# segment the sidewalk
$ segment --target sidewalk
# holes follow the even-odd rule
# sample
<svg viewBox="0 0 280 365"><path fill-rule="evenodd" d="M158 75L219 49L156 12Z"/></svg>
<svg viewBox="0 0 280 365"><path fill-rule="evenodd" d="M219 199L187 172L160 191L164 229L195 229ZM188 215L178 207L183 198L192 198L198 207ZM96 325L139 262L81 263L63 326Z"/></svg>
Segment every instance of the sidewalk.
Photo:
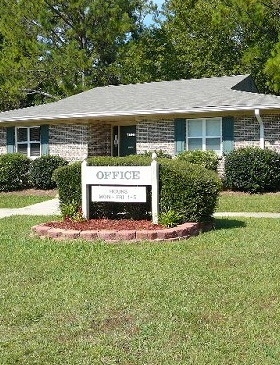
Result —
<svg viewBox="0 0 280 365"><path fill-rule="evenodd" d="M0 209L0 218L9 217L9 216L18 215L60 215L59 203L59 199L57 198L53 198L55 199L48 200L44 202L39 203L25 207L21 208L4 208Z"/></svg>
<svg viewBox="0 0 280 365"><path fill-rule="evenodd" d="M17 215L60 215L61 213L59 207L59 198L55 198L50 200L25 207L21 208L4 208L0 209L0 219L6 217ZM214 217L241 217L264 218L271 218L280 219L280 213L258 212L260 213L248 212L214 212Z"/></svg>

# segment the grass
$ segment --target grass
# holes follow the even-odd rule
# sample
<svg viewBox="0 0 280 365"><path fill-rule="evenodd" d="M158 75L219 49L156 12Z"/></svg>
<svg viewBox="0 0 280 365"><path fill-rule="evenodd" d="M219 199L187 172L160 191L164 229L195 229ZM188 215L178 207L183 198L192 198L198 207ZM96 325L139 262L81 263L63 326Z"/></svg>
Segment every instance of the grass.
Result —
<svg viewBox="0 0 280 365"><path fill-rule="evenodd" d="M218 212L265 212L280 213L280 193L253 194L238 193L230 192L222 192L219 201Z"/></svg>
<svg viewBox="0 0 280 365"><path fill-rule="evenodd" d="M26 191L11 192L5 193L7 192L0 192L0 208L21 208L30 205L38 203L54 198L57 192L54 190L45 191L37 190L24 190Z"/></svg>
<svg viewBox="0 0 280 365"><path fill-rule="evenodd" d="M30 237L30 226L51 218L17 216L0 219L0 364L45 365L145 364L150 365L181 365L254 364L271 365L280 363L280 312L279 299L280 268L279 221L272 219L218 219L216 230L187 240L174 243L143 243L124 245L109 245L102 242L88 243L81 241L53 241Z"/></svg>

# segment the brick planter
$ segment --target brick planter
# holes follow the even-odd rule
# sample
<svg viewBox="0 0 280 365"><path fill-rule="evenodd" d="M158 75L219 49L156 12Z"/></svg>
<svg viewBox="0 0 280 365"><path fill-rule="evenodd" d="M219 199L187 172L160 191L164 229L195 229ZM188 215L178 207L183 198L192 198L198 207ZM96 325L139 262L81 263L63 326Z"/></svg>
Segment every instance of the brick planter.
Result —
<svg viewBox="0 0 280 365"><path fill-rule="evenodd" d="M53 228L43 224L37 225L32 227L33 234L37 236L55 239L81 239L89 241L93 241L100 239L109 242L134 241L146 240L147 241L174 241L182 239L186 239L192 236L198 235L200 232L207 231L213 228L212 224L190 223L185 223L176 227L170 228L151 230L119 230L121 231L113 230L85 230L77 231L79 230L61 229Z"/></svg>

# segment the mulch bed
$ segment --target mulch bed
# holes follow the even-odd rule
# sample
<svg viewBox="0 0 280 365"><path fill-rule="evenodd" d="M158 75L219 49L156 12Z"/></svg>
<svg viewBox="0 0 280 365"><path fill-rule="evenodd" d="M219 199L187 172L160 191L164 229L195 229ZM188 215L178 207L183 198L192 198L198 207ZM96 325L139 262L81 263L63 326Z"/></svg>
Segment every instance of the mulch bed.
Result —
<svg viewBox="0 0 280 365"><path fill-rule="evenodd" d="M159 224L154 224L150 221L146 220L136 220L122 219L118 220L108 219L92 219L80 222L76 222L69 219L63 221L49 222L44 225L54 228L85 231L83 230L146 230L152 230L165 229L165 227Z"/></svg>

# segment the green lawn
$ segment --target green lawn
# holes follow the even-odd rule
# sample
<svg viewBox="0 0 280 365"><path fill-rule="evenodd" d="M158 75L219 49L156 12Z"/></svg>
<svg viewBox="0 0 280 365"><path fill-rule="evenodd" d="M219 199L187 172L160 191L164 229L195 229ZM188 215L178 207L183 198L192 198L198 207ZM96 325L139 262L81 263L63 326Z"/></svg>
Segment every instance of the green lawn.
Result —
<svg viewBox="0 0 280 365"><path fill-rule="evenodd" d="M54 198L56 194L56 191L36 191L36 195L35 196L33 191L26 191L24 192L21 191L17 192L10 192L8 193L0 192L0 208L19 208L38 203Z"/></svg>
<svg viewBox="0 0 280 365"><path fill-rule="evenodd" d="M238 193L230 192L222 192L219 199L219 204L217 210L219 212L269 212L280 213L280 193L253 194Z"/></svg>
<svg viewBox="0 0 280 365"><path fill-rule="evenodd" d="M102 364L143 365L202 365L239 365L254 364L271 365L280 363L280 259L280 223L274 219L218 219L215 230L187 240L174 243L105 244L101 242L90 243L81 241L53 241L30 237L30 227L49 218L35 217L8 217L0 220L0 364L41 365L98 365Z"/></svg>

